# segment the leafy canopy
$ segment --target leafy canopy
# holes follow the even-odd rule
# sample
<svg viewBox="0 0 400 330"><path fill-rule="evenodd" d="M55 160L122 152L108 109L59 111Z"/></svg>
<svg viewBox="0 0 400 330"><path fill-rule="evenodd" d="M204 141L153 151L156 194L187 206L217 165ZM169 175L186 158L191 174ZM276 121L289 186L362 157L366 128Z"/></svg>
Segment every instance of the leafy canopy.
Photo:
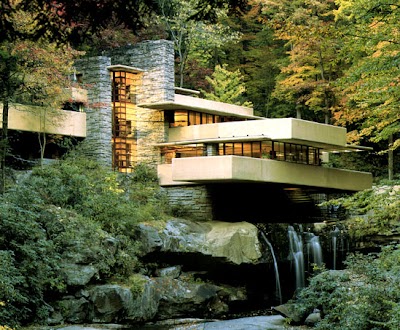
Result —
<svg viewBox="0 0 400 330"><path fill-rule="evenodd" d="M351 126L354 130L351 134L352 143L364 140L369 140L375 143L388 140L390 136L397 136L390 148L395 149L400 147L400 140L398 136L400 129L400 65L400 45L398 38L400 32L398 22L400 15L400 6L388 0L371 1L363 0L359 1L349 0L341 0L336 15L336 20L341 32L346 47L341 51L340 56L343 60L351 61L350 66L343 78L339 82L339 87L342 91L341 106L334 114L339 124Z"/></svg>

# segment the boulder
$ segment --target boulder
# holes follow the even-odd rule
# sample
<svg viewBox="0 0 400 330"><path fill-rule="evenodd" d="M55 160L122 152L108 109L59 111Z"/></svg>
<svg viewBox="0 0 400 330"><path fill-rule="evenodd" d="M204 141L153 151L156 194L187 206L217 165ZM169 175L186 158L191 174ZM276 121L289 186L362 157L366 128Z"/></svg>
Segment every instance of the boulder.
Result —
<svg viewBox="0 0 400 330"><path fill-rule="evenodd" d="M247 222L238 222L234 223L215 221L203 222L199 222L180 219L173 219L167 222L164 229L158 230L148 225L141 224L137 229L137 237L145 248L146 253L158 251L169 253L199 253L204 255L223 259L228 262L235 264L255 264L261 261L262 255L260 245L258 238L258 230L254 225Z"/></svg>
<svg viewBox="0 0 400 330"><path fill-rule="evenodd" d="M314 311L314 312L308 315L304 322L305 325L313 327L314 326L319 322L321 321L321 315L319 311Z"/></svg>
<svg viewBox="0 0 400 330"><path fill-rule="evenodd" d="M290 324L298 325L300 324L304 324L304 322L307 317L310 313L300 308L296 308L300 306L298 306L294 303L288 303L274 307L272 307L272 310L279 314L287 319Z"/></svg>
<svg viewBox="0 0 400 330"><path fill-rule="evenodd" d="M135 275L135 286L131 288L127 285L113 284L96 285L76 291L75 295L67 296L57 303L49 320L51 324L59 324L64 322L73 323L82 323L86 322L95 323L141 323L150 321L192 317L202 317L216 318L226 315L232 302L247 300L246 288L236 288L225 285L218 286L195 279L191 273L181 273L180 277L167 276L151 278L139 274Z"/></svg>
<svg viewBox="0 0 400 330"><path fill-rule="evenodd" d="M139 224L136 229L136 240L141 243L140 253L143 255L159 250L162 246L162 240L159 233L158 229L146 224Z"/></svg>
<svg viewBox="0 0 400 330"><path fill-rule="evenodd" d="M96 285L89 290L91 305L91 311L89 317L91 322L99 323L120 322L132 321L137 322L147 321L153 319L158 309L159 297L155 281L145 276L142 276L143 282L143 288L139 294L134 295L129 287L115 284Z"/></svg>
<svg viewBox="0 0 400 330"><path fill-rule="evenodd" d="M132 301L128 306L127 311L127 315L126 319L131 321L138 322L143 322L148 321L153 319L158 311L160 296L158 285L156 281L145 276L142 276L145 281L143 285L143 291L138 295L134 296Z"/></svg>
<svg viewBox="0 0 400 330"><path fill-rule="evenodd" d="M88 312L89 304L88 300L84 298L75 299L74 297L64 297L63 301L62 299L58 304L58 308L51 317L54 324L54 319L61 319L60 314L62 315L62 319L66 322L73 323L83 323L86 321Z"/></svg>
<svg viewBox="0 0 400 330"><path fill-rule="evenodd" d="M181 273L181 268L183 268L179 265L175 266L173 266L156 270L155 274L159 277L167 277L178 278Z"/></svg>
<svg viewBox="0 0 400 330"><path fill-rule="evenodd" d="M116 322L121 321L127 307L132 302L132 293L129 288L126 288L119 285L109 284L97 285L90 289L91 312L89 318L91 322L100 323Z"/></svg>
<svg viewBox="0 0 400 330"><path fill-rule="evenodd" d="M87 285L94 276L98 274L98 269L91 265L83 265L68 263L64 263L61 268L66 280L67 285L76 286L82 286Z"/></svg>
<svg viewBox="0 0 400 330"><path fill-rule="evenodd" d="M188 317L204 317L204 315L212 311L213 303L218 297L218 292L221 288L212 284L204 283L187 282L171 278L164 277L160 278L156 278L157 286L159 290L160 298L158 311L156 317L157 319L162 320L173 318ZM217 307L221 310L221 306Z"/></svg>

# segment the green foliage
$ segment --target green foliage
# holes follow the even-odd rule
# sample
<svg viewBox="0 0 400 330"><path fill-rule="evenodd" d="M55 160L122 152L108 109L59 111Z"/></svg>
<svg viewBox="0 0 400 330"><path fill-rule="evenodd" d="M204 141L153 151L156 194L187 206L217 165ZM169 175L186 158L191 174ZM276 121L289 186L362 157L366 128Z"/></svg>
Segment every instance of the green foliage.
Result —
<svg viewBox="0 0 400 330"><path fill-rule="evenodd" d="M346 262L347 270L343 271L325 271L311 278L309 286L301 291L296 302L300 311L311 311L315 308L321 309L323 317L322 321L317 325L315 329L326 330L330 329L351 330L356 329L360 330L383 329L393 330L398 328L400 296L400 279L398 275L400 270L400 250L398 246L389 246L384 248L379 255L351 255Z"/></svg>
<svg viewBox="0 0 400 330"><path fill-rule="evenodd" d="M382 141L387 141L389 137L394 136L394 142L391 148L395 149L400 146L400 141L398 135L400 131L399 116L399 49L399 43L395 41L399 33L398 22L400 15L399 6L387 0L371 1L364 0L356 1L341 0L336 15L337 26L342 30L343 39L345 47L337 54L340 60L350 61L351 64L339 84L342 96L342 104L336 115L340 123L346 125L351 125L354 130L350 137L356 142L364 140L369 140L375 143Z"/></svg>
<svg viewBox="0 0 400 330"><path fill-rule="evenodd" d="M345 208L349 216L345 223L348 234L354 239L363 240L374 235L390 235L400 230L399 224L400 216L400 189L398 189L400 182L392 181L390 185L380 185L376 186L372 189L362 191L350 196L328 201L332 205L340 205Z"/></svg>
<svg viewBox="0 0 400 330"><path fill-rule="evenodd" d="M210 83L212 91L213 92L209 93L203 90L202 92L207 99L233 104L247 106L251 106L251 103L245 100L245 87L243 81L243 77L238 69L234 72L228 70L226 65L221 66L217 65L215 71L211 77L206 77L206 80Z"/></svg>
<svg viewBox="0 0 400 330"><path fill-rule="evenodd" d="M202 67L206 67L213 62L217 50L223 45L239 39L240 33L232 30L225 22L228 7L224 6L215 13L217 20L213 22L197 20L198 9L202 6L202 0L188 0L184 1L180 0L156 0L161 12L161 19L165 26L167 31L174 42L178 63L179 79L177 79L179 86L183 88L184 78L184 74L186 71L188 61L197 61Z"/></svg>
<svg viewBox="0 0 400 330"><path fill-rule="evenodd" d="M328 114L336 103L332 83L342 71L336 60L337 49L340 48L340 39L334 25L334 12L336 5L333 0L308 2L300 1L280 1L265 7L264 11L269 27L274 29L276 37L285 42L289 61L281 62L281 73L278 79L276 87L272 95L283 103L289 103L296 104L298 111L312 112L315 118L324 114L329 118Z"/></svg>
<svg viewBox="0 0 400 330"><path fill-rule="evenodd" d="M123 176L105 169L93 161L73 155L67 159L41 168L34 168L31 174L23 179L23 183L13 187L2 197L0 205L0 291L0 323L12 326L30 321L44 321L48 313L46 301L56 292L66 290L66 285L61 268L63 262L89 264L98 268L100 280L104 280L111 277L120 278L128 276L135 272L139 264L137 256L140 247L134 239L134 227L140 221L153 221L162 220L167 206L166 200L159 190L154 170L144 165L137 165L137 171L128 176Z"/></svg>
<svg viewBox="0 0 400 330"><path fill-rule="evenodd" d="M147 281L143 275L138 274L134 274L129 277L127 285L128 285L134 297L136 297L143 293L145 288L145 285Z"/></svg>
<svg viewBox="0 0 400 330"><path fill-rule="evenodd" d="M1 200L0 215L0 249L2 253L1 263L5 266L1 268L0 283L5 286L0 291L0 301L6 302L5 306L0 308L0 323L13 325L31 318L41 319L47 312L41 307L46 305L43 299L44 292L51 289L56 290L62 287L62 280L59 274L60 255L55 251L53 242L46 237L46 230L39 222L39 214L23 208L10 202L5 197Z"/></svg>

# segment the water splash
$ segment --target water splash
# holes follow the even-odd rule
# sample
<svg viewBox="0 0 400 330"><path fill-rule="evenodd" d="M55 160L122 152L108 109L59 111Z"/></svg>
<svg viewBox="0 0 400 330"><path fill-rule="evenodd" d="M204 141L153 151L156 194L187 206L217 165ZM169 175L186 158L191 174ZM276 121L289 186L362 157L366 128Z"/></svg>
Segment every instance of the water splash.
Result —
<svg viewBox="0 0 400 330"><path fill-rule="evenodd" d="M277 262L273 247L272 245L265 234L261 230L261 235L264 240L270 249L274 264L274 268L276 285L276 292L277 296L279 299L280 304L282 304L282 295L281 288L279 271Z"/></svg>
<svg viewBox="0 0 400 330"><path fill-rule="evenodd" d="M301 236L302 235L298 235L293 226L289 226L288 231L290 254L290 258L295 271L296 283L296 289L303 288L305 285L305 274L304 261L303 244Z"/></svg>

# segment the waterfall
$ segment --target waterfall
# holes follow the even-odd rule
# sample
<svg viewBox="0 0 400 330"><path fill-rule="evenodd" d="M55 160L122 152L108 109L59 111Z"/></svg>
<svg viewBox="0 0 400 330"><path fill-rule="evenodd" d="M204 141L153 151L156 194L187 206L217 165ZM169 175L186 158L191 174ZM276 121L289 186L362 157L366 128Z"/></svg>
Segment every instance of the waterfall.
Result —
<svg viewBox="0 0 400 330"><path fill-rule="evenodd" d="M290 252L290 258L294 267L295 271L296 281L296 289L301 288L305 286L305 276L304 261L303 244L301 236L300 237L292 226L289 226L288 229L289 244Z"/></svg>
<svg viewBox="0 0 400 330"><path fill-rule="evenodd" d="M310 237L308 242L307 244L309 245L311 254L312 254L313 259L313 263L317 265L317 266L321 266L323 262L322 253L322 249L320 244L319 237L311 233L310 232Z"/></svg>
<svg viewBox="0 0 400 330"><path fill-rule="evenodd" d="M277 296L279 299L279 303L282 304L282 295L281 291L280 278L277 261L276 258L272 244L270 242L265 234L261 230L261 235L262 237L265 241L270 249L272 255L274 266L275 277L276 285L276 292Z"/></svg>
<svg viewBox="0 0 400 330"><path fill-rule="evenodd" d="M340 232L339 228L335 227L335 229L331 232L332 240L333 259L333 270L336 270L337 256L337 240L339 236Z"/></svg>

